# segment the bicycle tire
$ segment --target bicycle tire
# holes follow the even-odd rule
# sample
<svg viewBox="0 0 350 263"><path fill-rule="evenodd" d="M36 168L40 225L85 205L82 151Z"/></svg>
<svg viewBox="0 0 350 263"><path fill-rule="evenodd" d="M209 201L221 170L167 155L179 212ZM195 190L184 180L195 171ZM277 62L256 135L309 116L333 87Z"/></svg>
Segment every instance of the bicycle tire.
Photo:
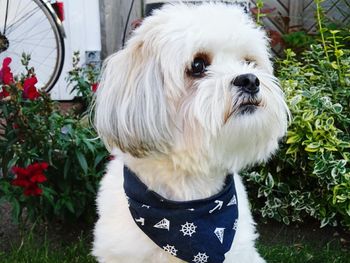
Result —
<svg viewBox="0 0 350 263"><path fill-rule="evenodd" d="M13 1L5 0L0 0L0 60L7 56L12 57L12 70L17 74L21 74L21 58L23 53L31 56L31 61L30 66L32 66L36 72L40 86L44 91L49 92L54 87L61 75L63 69L65 57L65 44L64 40L65 34L62 24L50 3L50 0L17 0Z"/></svg>
<svg viewBox="0 0 350 263"><path fill-rule="evenodd" d="M64 38L61 32L59 25L57 23L58 16L51 10L50 10L43 0L33 0L42 10L48 19L52 29L53 29L56 40L57 46L57 58L56 62L55 69L49 80L45 85L44 88L46 92L47 92L51 91L61 75L64 63L65 53L65 47Z"/></svg>

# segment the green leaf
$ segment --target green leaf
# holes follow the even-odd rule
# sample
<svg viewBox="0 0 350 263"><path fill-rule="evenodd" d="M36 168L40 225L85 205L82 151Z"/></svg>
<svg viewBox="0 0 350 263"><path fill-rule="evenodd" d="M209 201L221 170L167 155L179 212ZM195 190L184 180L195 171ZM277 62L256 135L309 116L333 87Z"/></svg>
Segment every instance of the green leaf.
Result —
<svg viewBox="0 0 350 263"><path fill-rule="evenodd" d="M334 122L334 118L332 117L331 117L326 120L326 124L330 126L333 126Z"/></svg>
<svg viewBox="0 0 350 263"><path fill-rule="evenodd" d="M287 225L291 224L290 223L290 221L288 217L286 216L282 218L283 223Z"/></svg>
<svg viewBox="0 0 350 263"><path fill-rule="evenodd" d="M75 212L75 210L71 201L67 200L65 200L64 203L66 207L70 212L74 214Z"/></svg>
<svg viewBox="0 0 350 263"><path fill-rule="evenodd" d="M90 192L94 194L96 194L96 190L92 185L92 184L88 182L86 185L86 189Z"/></svg>
<svg viewBox="0 0 350 263"><path fill-rule="evenodd" d="M314 116L313 112L311 111L307 111L309 112L305 112L302 117L304 121L311 121Z"/></svg>
<svg viewBox="0 0 350 263"><path fill-rule="evenodd" d="M96 149L95 148L90 142L88 139L83 139L83 141L90 151L92 153L94 153Z"/></svg>
<svg viewBox="0 0 350 263"><path fill-rule="evenodd" d="M21 211L21 209L20 204L16 198L11 198L10 202L12 207L12 216L15 222L19 222L19 218Z"/></svg>
<svg viewBox="0 0 350 263"><path fill-rule="evenodd" d="M333 109L335 113L341 113L343 109L343 106L341 104L337 103L333 105Z"/></svg>
<svg viewBox="0 0 350 263"><path fill-rule="evenodd" d="M305 146L305 151L310 152L316 152L318 151L320 147L320 143L318 142L314 142L309 144L308 144L306 148Z"/></svg>
<svg viewBox="0 0 350 263"><path fill-rule="evenodd" d="M344 54L343 50L336 50L335 52L335 56L338 57L340 57L344 55Z"/></svg>
<svg viewBox="0 0 350 263"><path fill-rule="evenodd" d="M329 151L337 151L338 150L335 146L327 144L323 146L325 147L324 148Z"/></svg>
<svg viewBox="0 0 350 263"><path fill-rule="evenodd" d="M18 158L20 157L16 156L14 157L9 161L7 165L7 169L9 170L14 166L16 165L18 160L20 159Z"/></svg>
<svg viewBox="0 0 350 263"><path fill-rule="evenodd" d="M330 33L334 35L339 33L342 31L338 30L330 30Z"/></svg>
<svg viewBox="0 0 350 263"><path fill-rule="evenodd" d="M339 69L339 68L336 61L333 61L331 64L332 68L333 68L337 70Z"/></svg>
<svg viewBox="0 0 350 263"><path fill-rule="evenodd" d="M67 179L68 177L68 173L70 170L71 165L71 161L70 158L67 158L64 166L64 179Z"/></svg>
<svg viewBox="0 0 350 263"><path fill-rule="evenodd" d="M265 181L265 186L266 184L268 188L272 189L274 186L274 180L272 175L270 174L272 173L268 173L266 178Z"/></svg>
<svg viewBox="0 0 350 263"><path fill-rule="evenodd" d="M300 141L301 140L301 136L299 134L295 134L295 135L288 137L288 138L286 142L288 144L293 144Z"/></svg>
<svg viewBox="0 0 350 263"><path fill-rule="evenodd" d="M76 151L76 156L78 160L80 165L86 175L88 172L88 165L85 157L80 151Z"/></svg>
<svg viewBox="0 0 350 263"><path fill-rule="evenodd" d="M292 145L287 149L286 154L288 155L295 154L298 150L298 146L299 145L295 144L293 145Z"/></svg>
<svg viewBox="0 0 350 263"><path fill-rule="evenodd" d="M100 162L104 159L105 155L105 153L99 153L96 157L94 161L94 169L96 169L96 168Z"/></svg>

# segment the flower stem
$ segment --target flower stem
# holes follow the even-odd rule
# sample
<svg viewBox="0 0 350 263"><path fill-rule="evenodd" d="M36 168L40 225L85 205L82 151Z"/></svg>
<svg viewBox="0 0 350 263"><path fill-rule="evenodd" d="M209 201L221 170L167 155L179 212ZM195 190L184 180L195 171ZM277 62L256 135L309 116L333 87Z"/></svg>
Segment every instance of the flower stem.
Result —
<svg viewBox="0 0 350 263"><path fill-rule="evenodd" d="M321 35L322 43L326 57L327 60L330 64L330 60L328 54L327 46L325 40L323 29L321 15L321 5L320 7L321 0L315 0L316 6L317 20L319 28L320 33Z"/></svg>

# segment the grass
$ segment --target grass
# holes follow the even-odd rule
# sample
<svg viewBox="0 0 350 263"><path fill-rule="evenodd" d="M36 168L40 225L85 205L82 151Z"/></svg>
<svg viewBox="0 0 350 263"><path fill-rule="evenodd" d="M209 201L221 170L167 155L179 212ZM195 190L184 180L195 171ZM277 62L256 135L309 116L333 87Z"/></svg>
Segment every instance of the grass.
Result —
<svg viewBox="0 0 350 263"><path fill-rule="evenodd" d="M309 244L299 244L294 246L273 245L267 246L263 245L259 245L259 250L261 254L266 260L269 263L350 263L349 251L343 250L339 248L329 246L323 247L316 247Z"/></svg>
<svg viewBox="0 0 350 263"><path fill-rule="evenodd" d="M3 252L0 251L0 262L3 263L81 263L97 263L90 254L90 242L86 238L80 237L76 240L70 243L54 244L45 237L37 237L30 232L26 237L22 239L20 243L15 246L13 245L10 250Z"/></svg>
<svg viewBox="0 0 350 263"><path fill-rule="evenodd" d="M44 237L42 242L38 242L38 239L32 234L29 235L23 239L19 245L13 246L8 252L0 252L0 262L3 263L78 263L97 263L90 254L90 242L85 238L81 237L71 243L61 244L53 244ZM268 263L350 263L349 252L338 249L329 245L325 247L321 248L310 245L299 244L294 246L276 245L267 245L259 244L258 247L259 251Z"/></svg>

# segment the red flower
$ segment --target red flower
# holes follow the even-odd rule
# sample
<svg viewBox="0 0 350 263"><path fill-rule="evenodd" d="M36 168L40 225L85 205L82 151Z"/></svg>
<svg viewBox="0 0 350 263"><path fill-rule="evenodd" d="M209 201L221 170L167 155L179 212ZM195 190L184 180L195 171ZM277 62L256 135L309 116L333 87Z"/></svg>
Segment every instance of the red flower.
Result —
<svg viewBox="0 0 350 263"><path fill-rule="evenodd" d="M24 195L29 196L38 196L42 195L42 189L37 186L36 184L33 184L29 186L30 187L25 188L24 193Z"/></svg>
<svg viewBox="0 0 350 263"><path fill-rule="evenodd" d="M42 189L37 185L46 181L47 179L43 172L43 171L48 169L48 164L44 162L41 163L34 163L30 165L25 168L19 167L14 167L13 166L12 171L16 176L16 177L12 182L11 184L15 186L23 187L24 189L24 195L29 196L37 196L42 194Z"/></svg>
<svg viewBox="0 0 350 263"><path fill-rule="evenodd" d="M97 83L93 83L91 86L93 92L95 93L97 91L98 87L99 84Z"/></svg>
<svg viewBox="0 0 350 263"><path fill-rule="evenodd" d="M55 12L57 15L59 19L59 20L63 22L65 17L64 16L64 3L62 2L58 2L57 0L57 2L50 5L54 8Z"/></svg>
<svg viewBox="0 0 350 263"><path fill-rule="evenodd" d="M9 66L12 60L10 57L6 57L3 61L2 67L0 70L0 83L2 83L4 85L9 85L14 82L13 75ZM0 93L0 99L7 97L10 95L6 88L3 86L2 85L2 90Z"/></svg>
<svg viewBox="0 0 350 263"><path fill-rule="evenodd" d="M109 161L115 160L115 156L113 155L109 155L107 158L108 162Z"/></svg>
<svg viewBox="0 0 350 263"><path fill-rule="evenodd" d="M5 86L2 86L2 91L0 93L0 99L8 97L10 95L8 91L6 90Z"/></svg>
<svg viewBox="0 0 350 263"><path fill-rule="evenodd" d="M3 61L2 67L0 70L0 81L5 85L9 85L14 82L14 80L13 75L9 66L12 60L10 57L6 57Z"/></svg>
<svg viewBox="0 0 350 263"><path fill-rule="evenodd" d="M28 99L33 100L38 99L36 98L40 97L40 93L37 90L35 86L36 82L37 84L37 80L36 76L31 76L33 77L28 78L24 81L23 88L23 97Z"/></svg>

